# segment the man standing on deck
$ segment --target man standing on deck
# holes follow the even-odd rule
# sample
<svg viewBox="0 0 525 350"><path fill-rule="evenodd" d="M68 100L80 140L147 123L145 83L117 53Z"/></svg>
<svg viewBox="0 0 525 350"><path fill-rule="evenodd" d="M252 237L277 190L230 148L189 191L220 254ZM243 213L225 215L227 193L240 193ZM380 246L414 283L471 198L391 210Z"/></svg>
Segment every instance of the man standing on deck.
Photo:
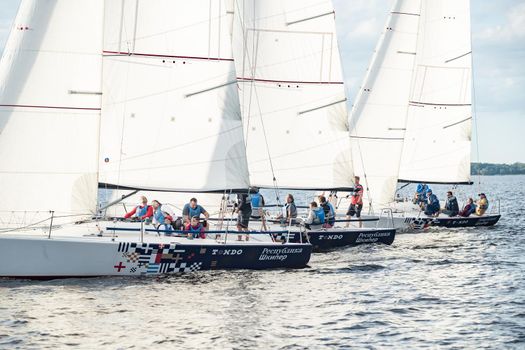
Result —
<svg viewBox="0 0 525 350"><path fill-rule="evenodd" d="M351 203L348 210L346 214L347 215L346 219L349 220L355 215L359 220L359 227L362 228L362 222L360 216L363 206L363 195L364 189L360 182L360 177L355 175L354 180L354 191L351 197ZM349 227L350 223L346 222L346 227Z"/></svg>

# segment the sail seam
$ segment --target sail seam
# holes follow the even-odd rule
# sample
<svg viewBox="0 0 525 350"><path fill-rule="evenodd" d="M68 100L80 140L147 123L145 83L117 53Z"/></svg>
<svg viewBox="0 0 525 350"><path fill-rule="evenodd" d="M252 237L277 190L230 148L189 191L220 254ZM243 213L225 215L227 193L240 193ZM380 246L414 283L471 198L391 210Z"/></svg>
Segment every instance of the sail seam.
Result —
<svg viewBox="0 0 525 350"><path fill-rule="evenodd" d="M334 81L336 82L324 81L305 81L283 80L275 80L267 79L253 78L241 77L237 77L237 80L244 81L258 82L275 83L280 83L301 84L340 84L338 85L344 84L344 82Z"/></svg>
<svg viewBox="0 0 525 350"><path fill-rule="evenodd" d="M416 13L400 12L396 11L392 11L391 14L403 15L416 16L420 16L420 14Z"/></svg>
<svg viewBox="0 0 525 350"><path fill-rule="evenodd" d="M209 57L195 56L173 55L158 54L146 53L132 53L117 51L108 51L104 50L103 53L105 57L114 55L119 56L129 56L152 57L156 57L163 58L161 57L170 58L186 59L199 60L223 61L234 61L233 58Z"/></svg>
<svg viewBox="0 0 525 350"><path fill-rule="evenodd" d="M398 138L380 137L376 137L358 136L352 136L351 134L350 138L357 139L364 139L381 140L389 140L398 141L402 141L405 139L403 138Z"/></svg>

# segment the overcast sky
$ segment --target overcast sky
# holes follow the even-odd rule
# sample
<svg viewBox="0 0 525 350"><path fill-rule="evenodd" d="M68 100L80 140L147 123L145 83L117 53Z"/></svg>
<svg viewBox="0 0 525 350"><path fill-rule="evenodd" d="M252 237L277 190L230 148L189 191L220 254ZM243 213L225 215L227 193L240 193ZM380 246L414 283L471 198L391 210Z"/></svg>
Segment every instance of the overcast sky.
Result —
<svg viewBox="0 0 525 350"><path fill-rule="evenodd" d="M479 134L479 161L508 163L518 161L525 162L525 0L471 0L475 94L476 103L476 112ZM343 66L351 102L353 100L360 85L374 49L394 0L334 0L339 41L343 62ZM0 51L2 51L14 19L20 0L0 0ZM474 134L472 160L476 161L477 157Z"/></svg>

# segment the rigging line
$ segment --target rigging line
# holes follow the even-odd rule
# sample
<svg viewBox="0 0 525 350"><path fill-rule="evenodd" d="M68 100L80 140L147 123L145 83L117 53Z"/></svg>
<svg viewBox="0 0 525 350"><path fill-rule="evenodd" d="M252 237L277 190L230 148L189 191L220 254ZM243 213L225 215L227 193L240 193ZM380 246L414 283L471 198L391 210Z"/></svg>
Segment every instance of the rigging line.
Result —
<svg viewBox="0 0 525 350"><path fill-rule="evenodd" d="M479 165L480 161L479 142L479 134L477 113L476 106L476 96L475 83L474 60L474 55L472 51L472 34L470 35L471 59L471 69L472 75L471 79L472 97L473 101L472 102L472 118L474 122L474 126L476 134L476 156L478 165L477 178L477 189L478 193L481 193L481 168ZM470 169L471 165L469 163L469 174L471 173Z"/></svg>

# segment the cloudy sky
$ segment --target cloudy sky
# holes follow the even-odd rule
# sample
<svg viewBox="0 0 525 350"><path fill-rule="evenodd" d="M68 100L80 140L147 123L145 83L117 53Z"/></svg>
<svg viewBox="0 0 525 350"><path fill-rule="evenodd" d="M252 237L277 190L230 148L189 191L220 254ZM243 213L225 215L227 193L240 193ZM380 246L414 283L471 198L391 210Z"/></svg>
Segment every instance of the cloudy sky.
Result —
<svg viewBox="0 0 525 350"><path fill-rule="evenodd" d="M479 136L479 161L509 163L518 161L525 162L525 0L471 0L475 94L477 128ZM339 40L350 101L354 98L362 80L377 41L384 25L393 0L334 0ZM0 0L0 52L2 51L14 19L20 0ZM477 160L476 145L473 141L473 161Z"/></svg>

